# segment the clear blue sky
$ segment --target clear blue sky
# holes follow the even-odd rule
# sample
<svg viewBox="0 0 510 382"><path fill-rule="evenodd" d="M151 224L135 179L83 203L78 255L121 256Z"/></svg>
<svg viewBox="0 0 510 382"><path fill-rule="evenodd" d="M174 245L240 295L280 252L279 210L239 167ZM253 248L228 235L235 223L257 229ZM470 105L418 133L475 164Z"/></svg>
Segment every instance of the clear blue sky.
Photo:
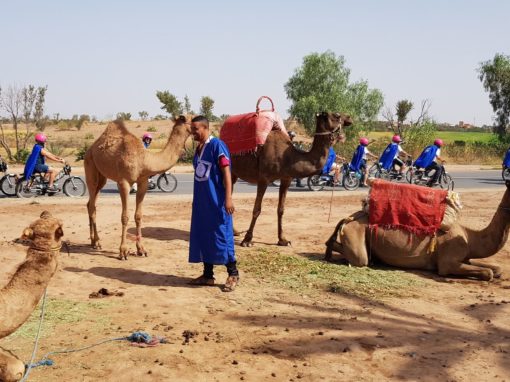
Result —
<svg viewBox="0 0 510 382"><path fill-rule="evenodd" d="M194 109L198 111L200 96L209 95L216 101L215 115L249 112L260 94L272 96L280 113L286 116L289 105L283 86L308 53L329 50L344 56L353 80L364 79L383 92L386 104L393 106L397 99L407 98L418 104L424 97L432 101L431 113L437 121L491 123L492 111L475 70L481 61L491 59L496 52L510 54L510 2L502 0L468 1L450 0L266 1L201 1L197 0L175 1L24 1L0 0L0 44L2 55L0 62L0 85L48 84L47 114L58 112L66 116L84 113L107 119L119 111L128 111L137 116L137 111L146 110L152 115L160 112L155 90L169 90L181 98L188 93Z"/></svg>

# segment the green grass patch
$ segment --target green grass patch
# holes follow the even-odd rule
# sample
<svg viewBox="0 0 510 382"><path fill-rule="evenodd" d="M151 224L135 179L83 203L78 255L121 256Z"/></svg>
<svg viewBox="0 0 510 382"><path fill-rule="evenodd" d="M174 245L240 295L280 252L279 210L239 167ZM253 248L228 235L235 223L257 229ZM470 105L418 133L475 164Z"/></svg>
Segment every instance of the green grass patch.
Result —
<svg viewBox="0 0 510 382"><path fill-rule="evenodd" d="M240 269L255 276L267 282L273 282L290 289L298 291L325 290L331 292L352 295L365 298L376 299L388 297L400 297L415 296L419 288L425 286L426 282L415 275L404 271L353 267L325 262L321 260L291 255L281 254L278 250L259 248L247 253L238 254Z"/></svg>
<svg viewBox="0 0 510 382"><path fill-rule="evenodd" d="M46 300L45 314L43 324L41 331L41 336L44 337L53 333L57 326L62 325L68 326L83 320L89 317L93 317L94 324L100 326L110 325L109 319L104 314L100 314L100 310L112 305L110 302L79 302L62 299L50 298ZM30 317L19 329L7 338L19 337L32 339L36 336L39 325L41 308L41 302L39 304Z"/></svg>
<svg viewBox="0 0 510 382"><path fill-rule="evenodd" d="M431 139L431 144L434 138L441 138L446 143L453 143L454 141L475 142L489 142L494 138L494 134L487 132L474 132L464 131L460 132L452 131L437 131ZM385 132L376 131L368 133L369 139L388 139L388 144L394 134L391 132Z"/></svg>

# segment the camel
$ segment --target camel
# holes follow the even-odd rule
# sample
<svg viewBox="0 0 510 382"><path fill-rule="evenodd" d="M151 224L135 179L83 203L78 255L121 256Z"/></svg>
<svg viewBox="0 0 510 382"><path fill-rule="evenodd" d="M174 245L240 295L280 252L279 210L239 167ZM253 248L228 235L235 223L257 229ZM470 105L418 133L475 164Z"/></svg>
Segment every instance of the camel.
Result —
<svg viewBox="0 0 510 382"><path fill-rule="evenodd" d="M232 155L232 180L234 185L238 178L257 185L257 195L254 205L251 223L241 244L243 247L252 246L253 232L257 219L261 212L262 201L268 185L276 179L281 179L277 212L278 220L278 245L287 246L291 244L284 236L282 224L286 195L292 179L307 177L318 173L324 167L332 140L333 134L341 130L343 126L348 126L352 124L350 116L338 113L329 113L324 112L316 114L316 131L311 150L307 153L294 147L288 135L280 130L272 130L267 137L265 144L260 148L255 155Z"/></svg>
<svg viewBox="0 0 510 382"><path fill-rule="evenodd" d="M103 133L86 152L84 160L84 165L87 185L89 192L88 210L91 244L94 249L101 249L100 239L98 234L96 222L96 201L99 193L106 183L107 178L117 182L122 202L122 213L121 217L122 229L119 260L127 259L129 253L126 241L126 232L129 219L128 214L128 199L131 186L136 182L138 186L136 194L136 208L134 217L136 224L136 239L137 255L142 256L148 255L143 246L141 229L142 217L142 204L147 190L149 177L166 171L176 164L187 139L191 133L190 118L183 115L174 120L174 126L165 147L157 153L152 153L144 149L141 139L130 133L125 126L122 120L117 120L109 124Z"/></svg>
<svg viewBox="0 0 510 382"><path fill-rule="evenodd" d="M501 274L500 267L493 265L477 263L477 259L487 258L495 254L503 247L507 240L510 227L510 182L506 182L507 189L490 223L483 230L476 230L465 227L458 222L454 223L448 232L438 231L436 244L431 243L432 237L413 237L411 241L408 233L403 231L380 228L371 233L368 224L368 215L362 211L358 211L346 219L342 219L338 224L333 234L326 243L326 260L331 260L333 251L340 253L342 259L354 266L367 266L372 256L391 266L409 269L418 269L436 271L441 276L449 275L491 281L494 277L498 278Z"/></svg>
<svg viewBox="0 0 510 382"><path fill-rule="evenodd" d="M53 217L48 211L44 211L37 220L24 230L21 238L31 242L25 261L19 266L9 282L0 292L0 338L4 338L14 332L28 319L40 300L47 286L57 269L58 263L58 254L60 250L63 233L61 221ZM19 381L23 376L26 366L14 354L0 347L0 381Z"/></svg>

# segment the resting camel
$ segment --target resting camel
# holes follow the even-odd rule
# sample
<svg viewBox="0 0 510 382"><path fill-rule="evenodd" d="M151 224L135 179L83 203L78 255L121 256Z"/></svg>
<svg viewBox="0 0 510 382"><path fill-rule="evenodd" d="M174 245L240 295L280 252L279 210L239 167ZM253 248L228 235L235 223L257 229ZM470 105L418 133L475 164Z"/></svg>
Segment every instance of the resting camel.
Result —
<svg viewBox="0 0 510 382"><path fill-rule="evenodd" d="M22 238L31 241L25 261L19 266L9 282L0 292L0 338L4 338L14 332L28 319L40 300L50 280L56 271L58 264L58 255L60 250L63 233L61 221L51 216L50 212L44 211L36 221L23 231ZM0 381L8 382L21 380L25 369L24 363L13 354L5 349L0 348Z"/></svg>
<svg viewBox="0 0 510 382"><path fill-rule="evenodd" d="M190 120L183 115L174 120L174 126L165 147L155 154L144 149L141 139L130 133L125 126L122 120L117 120L109 124L103 133L92 145L85 154L84 163L87 186L89 191L89 200L87 204L89 219L91 246L96 249L101 249L100 241L96 223L96 201L99 193L106 183L107 178L117 182L122 202L122 213L121 217L122 229L119 259L127 259L129 252L126 243L126 235L128 220L128 199L130 190L133 183L137 183L135 219L137 235L136 239L137 255L148 256L143 246L141 230L142 216L142 203L147 190L149 177L166 171L176 164L186 141L191 133Z"/></svg>
<svg viewBox="0 0 510 382"><path fill-rule="evenodd" d="M257 193L250 226L241 244L244 247L252 245L253 232L257 219L261 212L262 201L268 185L276 179L281 179L279 191L279 199L277 212L278 220L278 245L285 246L290 244L283 234L282 219L287 191L293 179L307 177L318 173L324 167L332 140L332 133L341 132L342 126L351 126L352 120L349 116L338 113L328 113L324 112L316 114L316 131L311 150L307 153L294 147L287 134L279 130L274 130L269 133L265 143L256 154L232 155L232 176L233 184L239 178L251 183L257 183Z"/></svg>
<svg viewBox="0 0 510 382"><path fill-rule="evenodd" d="M357 212L350 217L339 222L333 234L326 243L326 260L331 260L333 251L339 252L342 258L348 261L352 266L368 266L370 255L391 266L412 269L435 270L441 276L453 275L490 281L495 277L501 277L500 267L486 264L475 264L477 259L487 258L495 254L503 247L507 240L510 227L510 183L506 182L507 189L489 225L481 230L475 230L465 227L457 222L446 232L439 231L437 235L437 244L434 250L430 251L431 237L422 238L414 237L409 241L409 233L397 230L390 230L379 227L376 232L371 233L368 224L368 215L361 211Z"/></svg>

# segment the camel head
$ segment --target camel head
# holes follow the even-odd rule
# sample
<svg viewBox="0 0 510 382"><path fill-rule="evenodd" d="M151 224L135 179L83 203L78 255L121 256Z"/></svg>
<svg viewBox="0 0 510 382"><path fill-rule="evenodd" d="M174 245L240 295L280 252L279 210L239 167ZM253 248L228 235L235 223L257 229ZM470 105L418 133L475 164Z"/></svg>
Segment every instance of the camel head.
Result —
<svg viewBox="0 0 510 382"><path fill-rule="evenodd" d="M61 245L61 239L64 234L62 227L62 221L53 217L49 211L43 211L40 216L40 218L35 221L28 227L24 229L21 237L22 239L31 241L31 248L42 250L48 250L48 251L60 249Z"/></svg>
<svg viewBox="0 0 510 382"><path fill-rule="evenodd" d="M323 135L327 133L333 133L337 134L341 137L343 136L343 132L342 128L345 126L349 126L353 123L352 119L349 115L341 113L334 113L322 112L316 114L316 133Z"/></svg>
<svg viewBox="0 0 510 382"><path fill-rule="evenodd" d="M188 135L191 135L191 119L194 117L191 115L179 115L181 116L177 117L172 118L172 119L174 123L174 128L178 127L184 129Z"/></svg>

